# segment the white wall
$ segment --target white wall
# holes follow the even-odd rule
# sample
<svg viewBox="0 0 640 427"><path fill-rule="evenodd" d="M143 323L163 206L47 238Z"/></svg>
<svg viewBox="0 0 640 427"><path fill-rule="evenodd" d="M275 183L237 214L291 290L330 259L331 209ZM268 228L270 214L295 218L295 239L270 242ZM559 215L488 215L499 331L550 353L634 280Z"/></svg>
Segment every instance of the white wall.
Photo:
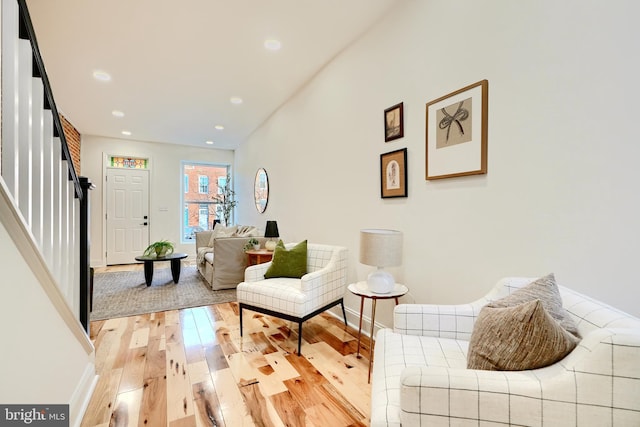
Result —
<svg viewBox="0 0 640 427"><path fill-rule="evenodd" d="M262 224L268 219L276 219L285 240L308 240L345 245L350 248L350 281L363 280L371 269L358 263L359 229L367 227L395 228L404 231L404 263L393 273L411 289L404 302L453 303L470 301L484 294L500 277L512 275L539 276L554 272L559 283L586 293L638 316L640 296L635 264L639 252L640 219L638 160L640 156L637 127L640 105L634 99L640 92L640 63L636 57L640 30L634 21L640 11L640 5L631 0L610 2L582 1L463 1L432 0L400 2L393 13L335 60L263 125L236 153L237 192L241 200L252 200L253 178L258 167L267 169L272 194L266 212L239 211L238 222ZM484 78L489 80L488 174L425 182L425 103ZM381 199L379 192L379 154L406 147L408 151L408 199ZM383 135L383 109L404 101L405 137L386 144ZM392 326L390 301L378 305L378 320ZM357 311L358 301L349 295L348 306Z"/></svg>
<svg viewBox="0 0 640 427"><path fill-rule="evenodd" d="M201 148L168 144L108 138L99 136L83 135L82 140L81 160L83 176L88 176L97 187L91 191L91 266L106 266L105 252L106 247L103 243L104 212L103 199L104 179L103 160L105 155L117 155L146 158L150 158L150 197L149 230L151 242L165 238L175 243L175 252L183 252L195 257L195 243L180 244L180 229L183 212L180 202L182 177L181 161L193 161L233 165L234 151ZM166 211L159 209L167 207Z"/></svg>
<svg viewBox="0 0 640 427"><path fill-rule="evenodd" d="M0 221L0 269L4 277L0 289L0 321L2 325L2 338L5 344L0 355L0 376L2 383L0 390L0 401L4 404L70 404L71 425L78 425L85 407L95 375L93 356L82 345L65 322L14 243L3 223Z"/></svg>

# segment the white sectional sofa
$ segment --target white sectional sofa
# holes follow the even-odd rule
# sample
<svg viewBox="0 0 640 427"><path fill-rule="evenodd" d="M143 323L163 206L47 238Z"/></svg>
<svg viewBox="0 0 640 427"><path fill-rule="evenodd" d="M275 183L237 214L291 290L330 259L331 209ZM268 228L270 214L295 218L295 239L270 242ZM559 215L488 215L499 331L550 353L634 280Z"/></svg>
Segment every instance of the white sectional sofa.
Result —
<svg viewBox="0 0 640 427"><path fill-rule="evenodd" d="M572 290L558 286L564 308L577 325L581 340L567 356L552 365L536 369L520 371L504 371L467 369L467 353L475 322L482 307L513 292L536 279L526 278L504 278L486 296L470 304L456 305L397 305L394 312L394 329L382 329L377 333L372 380L371 426L499 426L508 425L531 426L640 426L640 320L632 316Z"/></svg>

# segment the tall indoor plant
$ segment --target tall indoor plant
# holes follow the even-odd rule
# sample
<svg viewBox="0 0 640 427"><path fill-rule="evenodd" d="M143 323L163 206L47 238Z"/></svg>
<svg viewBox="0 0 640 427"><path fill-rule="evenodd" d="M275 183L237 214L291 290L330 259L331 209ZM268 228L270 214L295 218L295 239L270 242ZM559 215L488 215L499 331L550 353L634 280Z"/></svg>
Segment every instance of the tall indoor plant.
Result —
<svg viewBox="0 0 640 427"><path fill-rule="evenodd" d="M227 173L226 178L225 184L220 187L220 193L214 196L213 197L222 212L224 223L225 226L229 226L233 209L237 205L237 201L235 199L235 192L232 188L231 183L231 178L229 173Z"/></svg>

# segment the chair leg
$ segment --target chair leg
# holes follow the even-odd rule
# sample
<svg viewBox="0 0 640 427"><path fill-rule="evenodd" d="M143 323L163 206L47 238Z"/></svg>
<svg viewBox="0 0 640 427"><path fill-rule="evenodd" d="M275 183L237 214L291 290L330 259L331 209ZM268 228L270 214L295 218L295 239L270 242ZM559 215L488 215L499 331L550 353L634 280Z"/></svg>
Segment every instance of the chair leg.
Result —
<svg viewBox="0 0 640 427"><path fill-rule="evenodd" d="M302 356L301 351L302 332L302 322L301 320L298 324L298 356Z"/></svg>
<svg viewBox="0 0 640 427"><path fill-rule="evenodd" d="M347 325L347 320L345 308L343 301L342 299L340 303L342 308L345 324L345 328Z"/></svg>
<svg viewBox="0 0 640 427"><path fill-rule="evenodd" d="M240 306L239 311L240 328L240 332L241 338L243 335L243 311L242 306Z"/></svg>

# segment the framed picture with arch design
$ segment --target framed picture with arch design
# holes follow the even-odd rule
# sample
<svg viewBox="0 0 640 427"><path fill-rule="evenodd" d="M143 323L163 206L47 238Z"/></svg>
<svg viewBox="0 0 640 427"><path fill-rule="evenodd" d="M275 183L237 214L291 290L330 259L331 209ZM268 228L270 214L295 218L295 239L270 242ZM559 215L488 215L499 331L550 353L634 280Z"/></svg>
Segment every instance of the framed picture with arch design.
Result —
<svg viewBox="0 0 640 427"><path fill-rule="evenodd" d="M407 186L407 148L385 153L380 155L380 174L381 198L408 197Z"/></svg>

